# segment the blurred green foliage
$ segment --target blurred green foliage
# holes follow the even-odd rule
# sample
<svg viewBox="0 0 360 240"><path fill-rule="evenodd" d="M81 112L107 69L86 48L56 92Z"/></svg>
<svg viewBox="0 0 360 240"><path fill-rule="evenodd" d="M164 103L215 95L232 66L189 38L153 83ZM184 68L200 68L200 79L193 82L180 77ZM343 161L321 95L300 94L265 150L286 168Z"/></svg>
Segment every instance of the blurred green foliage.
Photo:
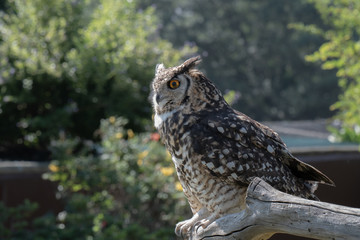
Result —
<svg viewBox="0 0 360 240"><path fill-rule="evenodd" d="M306 32L302 32L289 28L289 23L300 22L307 24L325 25L315 7L304 0L293 1L285 0L270 1L266 0L240 0L214 1L200 0L196 1L188 0L159 0L155 2L150 0L140 0L144 6L154 6L161 20L160 35L179 47L185 44L192 44L198 46L198 51L205 59L200 66L222 91L235 90L239 96L233 107L258 120L280 120L326 118L332 116L329 106L335 102L340 91L334 71L324 71L320 68L320 64L309 64L303 57L315 51L324 41L324 37Z"/></svg>
<svg viewBox="0 0 360 240"><path fill-rule="evenodd" d="M360 2L355 0L312 0L308 2L313 3L326 25L325 27L313 25L298 24L297 28L322 36L326 39L325 43L321 45L319 49L312 54L307 56L306 59L311 62L322 62L322 68L328 70L336 69L336 74L339 79L339 85L342 91L337 102L331 106L331 110L336 110L336 114L335 119L338 119L341 123L340 129L332 129L338 140L356 142L360 142L360 54Z"/></svg>
<svg viewBox="0 0 360 240"><path fill-rule="evenodd" d="M129 119L129 126L136 131L144 130L144 124L150 122L151 111L150 104L146 104L150 82L153 77L154 66L159 62L166 62L171 65L179 62L180 58L193 51L186 46L181 50L174 49L170 43L158 37L157 30L157 19L152 7L140 9L134 1L98 0L61 0L57 1L35 0L24 1L9 0L7 13L2 12L0 20L0 120L0 145L4 147L23 145L42 149L46 148L51 139L59 137L59 133L91 140L101 118L115 114L121 115Z"/></svg>
<svg viewBox="0 0 360 240"><path fill-rule="evenodd" d="M175 238L174 227L179 218L189 215L189 209L173 168L171 158L159 140L158 134L136 134L132 130L123 128L127 121L122 118L111 117L101 121L101 126L98 132L101 136L102 141L98 144L90 141L84 144L75 139L62 139L52 142L51 149L54 159L49 166L50 171L43 178L58 182L58 197L65 202L65 210L55 215L46 215L27 223L23 221L13 221L12 228L5 231L7 239L101 239L105 240L132 239L162 239L166 240ZM0 226L9 220L13 210L6 210L1 216ZM29 203L25 206L19 206L16 214L31 213L34 208L26 207ZM9 231L16 228L18 231Z"/></svg>
<svg viewBox="0 0 360 240"><path fill-rule="evenodd" d="M7 239L16 240L25 239L27 233L23 230L29 227L28 219L38 207L38 203L33 203L28 200L24 200L23 204L15 207L7 207L4 203L0 201L0 239Z"/></svg>

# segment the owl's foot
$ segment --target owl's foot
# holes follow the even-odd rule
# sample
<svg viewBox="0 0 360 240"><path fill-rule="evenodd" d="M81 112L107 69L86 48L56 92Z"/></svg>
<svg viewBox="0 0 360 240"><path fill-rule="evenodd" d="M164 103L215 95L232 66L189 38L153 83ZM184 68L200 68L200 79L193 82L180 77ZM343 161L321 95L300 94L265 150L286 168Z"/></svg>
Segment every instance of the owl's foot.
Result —
<svg viewBox="0 0 360 240"><path fill-rule="evenodd" d="M212 214L206 218L199 221L195 223L194 227L193 227L195 231L196 233L201 226L204 230L206 228L219 217L217 214Z"/></svg>
<svg viewBox="0 0 360 240"><path fill-rule="evenodd" d="M175 233L176 235L185 239L189 234L191 230L195 223L200 222L198 221L205 218L210 215L209 214L208 210L206 208L202 208L195 214L194 214L192 218L178 223L176 224Z"/></svg>

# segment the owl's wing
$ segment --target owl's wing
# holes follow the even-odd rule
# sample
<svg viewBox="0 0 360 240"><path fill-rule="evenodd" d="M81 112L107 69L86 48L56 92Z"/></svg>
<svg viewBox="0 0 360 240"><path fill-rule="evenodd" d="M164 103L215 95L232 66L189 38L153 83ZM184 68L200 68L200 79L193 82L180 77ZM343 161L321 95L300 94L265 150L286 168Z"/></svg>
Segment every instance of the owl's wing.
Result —
<svg viewBox="0 0 360 240"><path fill-rule="evenodd" d="M210 171L213 174L231 181L235 181L241 184L248 184L256 176L261 177L269 182L278 183L290 179L294 179L293 175L304 180L319 182L334 185L334 184L329 178L313 167L295 158L288 150L285 144L278 135L274 131L243 114L228 108L227 110L208 115L201 120L197 125L200 129L193 131L196 140L193 144L194 151L201 154L201 161Z"/></svg>

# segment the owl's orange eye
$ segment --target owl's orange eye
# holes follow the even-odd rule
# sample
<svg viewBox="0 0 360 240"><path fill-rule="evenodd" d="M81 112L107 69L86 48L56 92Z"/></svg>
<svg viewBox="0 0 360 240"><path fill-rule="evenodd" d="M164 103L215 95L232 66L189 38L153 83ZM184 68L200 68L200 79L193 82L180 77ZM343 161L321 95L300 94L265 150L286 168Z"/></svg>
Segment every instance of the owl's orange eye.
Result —
<svg viewBox="0 0 360 240"><path fill-rule="evenodd" d="M180 85L180 81L177 79L173 79L169 81L168 85L171 89L175 89L179 87Z"/></svg>

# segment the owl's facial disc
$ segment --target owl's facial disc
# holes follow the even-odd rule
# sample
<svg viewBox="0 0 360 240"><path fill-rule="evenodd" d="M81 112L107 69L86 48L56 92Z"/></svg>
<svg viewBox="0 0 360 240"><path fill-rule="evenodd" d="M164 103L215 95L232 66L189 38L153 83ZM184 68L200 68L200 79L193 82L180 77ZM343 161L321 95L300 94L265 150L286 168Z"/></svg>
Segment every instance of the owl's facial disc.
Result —
<svg viewBox="0 0 360 240"><path fill-rule="evenodd" d="M155 91L153 98L153 102L155 109L157 113L162 113L172 111L176 109L182 105L184 98L186 98L190 82L189 78L185 74L181 74L172 78L168 80L162 81L159 87Z"/></svg>

